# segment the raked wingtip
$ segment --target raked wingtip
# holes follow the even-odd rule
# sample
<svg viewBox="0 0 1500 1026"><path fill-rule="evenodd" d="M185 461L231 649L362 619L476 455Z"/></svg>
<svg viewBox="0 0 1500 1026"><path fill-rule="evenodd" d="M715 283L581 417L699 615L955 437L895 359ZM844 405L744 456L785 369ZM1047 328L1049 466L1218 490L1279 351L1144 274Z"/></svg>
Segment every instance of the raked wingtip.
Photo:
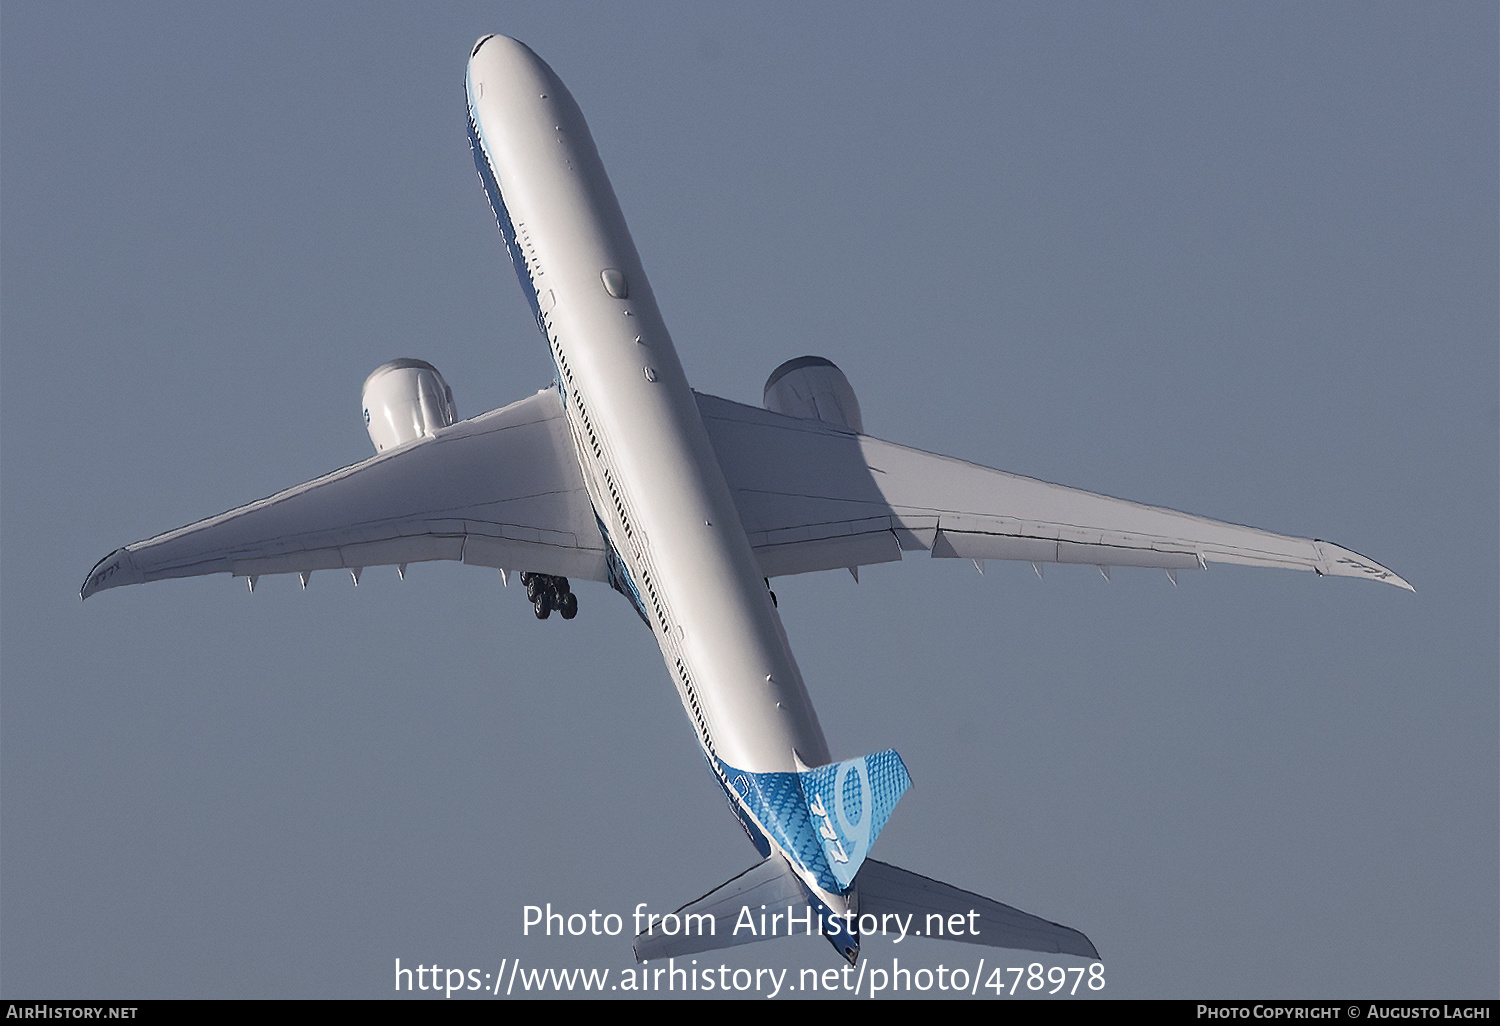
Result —
<svg viewBox="0 0 1500 1026"><path fill-rule="evenodd" d="M97 592L119 586L143 582L144 578L132 561L128 548L121 548L113 551L98 561L87 576L80 590L80 599L85 600Z"/></svg>
<svg viewBox="0 0 1500 1026"><path fill-rule="evenodd" d="M1373 580L1394 585L1414 593L1414 587L1401 577L1382 565L1356 552L1330 542L1315 540L1314 544L1321 558L1315 568L1321 574L1331 576L1345 576Z"/></svg>

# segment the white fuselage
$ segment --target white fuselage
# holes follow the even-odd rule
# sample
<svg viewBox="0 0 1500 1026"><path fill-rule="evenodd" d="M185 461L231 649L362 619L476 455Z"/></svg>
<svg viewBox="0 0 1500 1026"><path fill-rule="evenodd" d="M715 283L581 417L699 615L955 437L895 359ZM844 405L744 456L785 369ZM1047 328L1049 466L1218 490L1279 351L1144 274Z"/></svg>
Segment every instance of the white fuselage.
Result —
<svg viewBox="0 0 1500 1026"><path fill-rule="evenodd" d="M644 270L580 108L550 68L523 44L499 35L481 41L469 63L467 85L473 124L496 182L485 182L520 276L549 343L578 457L597 516L627 580L617 581L650 625L712 768L720 761L749 772L790 772L831 762L827 744Z"/></svg>

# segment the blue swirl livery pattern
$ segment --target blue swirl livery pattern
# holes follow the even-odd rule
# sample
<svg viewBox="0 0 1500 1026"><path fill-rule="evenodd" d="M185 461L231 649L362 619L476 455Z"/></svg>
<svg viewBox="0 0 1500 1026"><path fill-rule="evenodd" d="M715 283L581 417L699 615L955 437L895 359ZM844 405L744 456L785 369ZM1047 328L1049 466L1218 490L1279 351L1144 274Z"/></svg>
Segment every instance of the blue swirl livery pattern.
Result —
<svg viewBox="0 0 1500 1026"><path fill-rule="evenodd" d="M799 772L755 773L739 770L718 759L719 768L731 791L764 832L827 892L846 892L901 795L910 787L910 778L898 753L892 749Z"/></svg>

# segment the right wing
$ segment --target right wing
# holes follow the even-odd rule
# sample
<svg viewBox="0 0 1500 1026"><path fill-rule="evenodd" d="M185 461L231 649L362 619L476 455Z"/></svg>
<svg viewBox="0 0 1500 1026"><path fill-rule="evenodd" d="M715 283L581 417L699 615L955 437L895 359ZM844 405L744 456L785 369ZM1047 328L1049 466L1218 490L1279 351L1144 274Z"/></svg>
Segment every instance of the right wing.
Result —
<svg viewBox="0 0 1500 1026"><path fill-rule="evenodd" d="M253 579L261 575L342 568L351 570L437 559L606 581L605 544L583 482L557 390L548 388L527 399L446 428L432 436L207 520L113 551L93 568L80 591L83 598L108 588L169 578L226 573Z"/></svg>
<svg viewBox="0 0 1500 1026"><path fill-rule="evenodd" d="M1061 486L831 428L815 420L795 418L698 393L699 408L751 542L767 577L899 560L902 550L927 550L936 557L1154 567L1174 572L1220 562L1309 570L1325 575L1363 577L1412 589L1401 577L1363 556L1328 542L1285 536Z"/></svg>

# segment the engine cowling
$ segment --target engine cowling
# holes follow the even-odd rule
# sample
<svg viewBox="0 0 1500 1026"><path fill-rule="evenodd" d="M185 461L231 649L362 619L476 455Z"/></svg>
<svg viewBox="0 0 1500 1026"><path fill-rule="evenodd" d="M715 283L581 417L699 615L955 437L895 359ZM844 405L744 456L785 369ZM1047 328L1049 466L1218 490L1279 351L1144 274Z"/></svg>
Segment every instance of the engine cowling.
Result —
<svg viewBox="0 0 1500 1026"><path fill-rule="evenodd" d="M437 430L455 423L457 417L451 389L436 368L422 360L402 358L383 364L367 377L362 394L363 416L372 442L379 453L432 434Z"/></svg>
<svg viewBox="0 0 1500 1026"><path fill-rule="evenodd" d="M863 433L862 417L858 400L844 373L828 359L815 356L804 356L787 361L774 370L766 381L763 392L763 404L766 409L793 417L818 420L844 431Z"/></svg>

